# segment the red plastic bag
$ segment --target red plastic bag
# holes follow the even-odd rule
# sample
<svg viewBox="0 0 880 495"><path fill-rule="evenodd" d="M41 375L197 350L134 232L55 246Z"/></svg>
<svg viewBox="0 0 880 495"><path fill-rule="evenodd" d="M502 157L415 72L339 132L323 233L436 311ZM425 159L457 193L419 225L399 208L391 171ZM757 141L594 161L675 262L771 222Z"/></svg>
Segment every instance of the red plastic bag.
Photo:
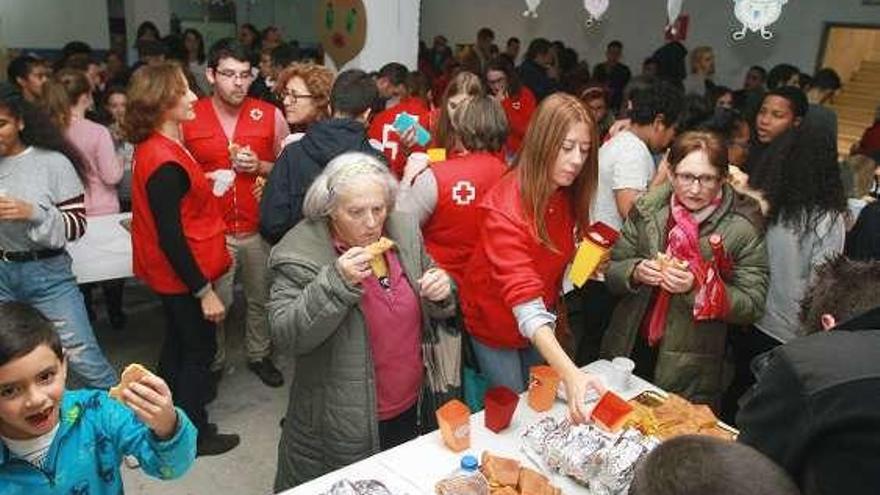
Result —
<svg viewBox="0 0 880 495"><path fill-rule="evenodd" d="M729 310L729 304L726 291L726 287L718 272L714 266L709 266L706 272L705 282L700 286L695 296L693 313L695 321L721 320L725 318Z"/></svg>
<svg viewBox="0 0 880 495"><path fill-rule="evenodd" d="M703 266L704 277L697 277L702 282L696 294L693 313L696 321L719 320L725 318L729 310L729 304L723 279L731 276L733 269L732 259L726 254L720 234L716 233L710 236L709 242L714 258Z"/></svg>

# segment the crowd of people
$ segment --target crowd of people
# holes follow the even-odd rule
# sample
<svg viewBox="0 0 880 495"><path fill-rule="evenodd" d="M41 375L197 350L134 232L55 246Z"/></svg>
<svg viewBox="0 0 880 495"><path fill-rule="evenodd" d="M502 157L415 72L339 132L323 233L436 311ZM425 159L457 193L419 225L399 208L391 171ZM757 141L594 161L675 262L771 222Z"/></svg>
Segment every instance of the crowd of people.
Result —
<svg viewBox="0 0 880 495"><path fill-rule="evenodd" d="M208 48L197 30L164 36L147 22L137 32L138 61L128 69L118 53L99 61L87 45L71 41L54 62L23 54L11 62L0 104L0 480L30 486L121 486L116 471L123 454L137 457L146 473L165 479L177 477L199 456L226 454L241 440L210 421L206 407L221 392L226 350L224 317L233 304L236 279L245 287L245 348L248 367L268 387L284 386L272 352L283 349L295 356L277 458L276 491L288 489L436 428L434 411L469 386L462 367L477 371L489 385L525 391L531 365L547 363L561 375L572 421L587 421L587 396L606 390L601 379L579 368L599 358L629 356L639 376L694 402L707 405L741 432L739 445L687 437L666 443L640 465L631 493L876 493L880 445L878 337L880 118L839 164L836 114L827 107L843 83L829 67L808 76L792 65L748 68L738 90L714 83L714 50L670 41L643 62L637 75L626 65L621 41L607 44L606 60L592 67L564 42L532 39L520 61L521 40L511 37L501 52L490 28L479 29L474 44L455 55L443 35L419 46L417 71L392 60L372 73L352 68L336 73L322 65L322 55L281 39L280 30L242 25L237 39L221 39ZM167 323L157 373L132 386L122 397L127 409L98 392L119 382L93 334L92 284L78 286L64 245L84 235L89 217L130 210L134 274L158 296ZM609 257L583 287L571 287L566 275L579 243L597 221L620 233ZM101 282L112 327L126 326L122 280ZM68 436L78 443L110 442L94 456L77 456ZM64 392L68 365L83 390Z"/></svg>

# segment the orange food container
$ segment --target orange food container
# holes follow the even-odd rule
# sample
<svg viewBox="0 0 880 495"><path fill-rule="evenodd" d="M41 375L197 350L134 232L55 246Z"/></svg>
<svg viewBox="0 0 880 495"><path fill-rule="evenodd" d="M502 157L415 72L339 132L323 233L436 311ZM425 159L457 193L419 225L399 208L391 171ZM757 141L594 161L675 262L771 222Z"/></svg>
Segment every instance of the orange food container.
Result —
<svg viewBox="0 0 880 495"><path fill-rule="evenodd" d="M559 374L549 366L544 365L530 367L530 374L528 396L528 403L530 407L536 411L541 412L549 410L552 406L556 397L558 385L560 378Z"/></svg>
<svg viewBox="0 0 880 495"><path fill-rule="evenodd" d="M441 435L445 444L453 451L459 452L470 447L470 410L466 405L458 400L454 399L447 402L436 411L436 415Z"/></svg>
<svg viewBox="0 0 880 495"><path fill-rule="evenodd" d="M633 406L612 392L608 391L603 395L593 410L591 415L591 419L602 427L609 431L614 432L621 428L634 408Z"/></svg>

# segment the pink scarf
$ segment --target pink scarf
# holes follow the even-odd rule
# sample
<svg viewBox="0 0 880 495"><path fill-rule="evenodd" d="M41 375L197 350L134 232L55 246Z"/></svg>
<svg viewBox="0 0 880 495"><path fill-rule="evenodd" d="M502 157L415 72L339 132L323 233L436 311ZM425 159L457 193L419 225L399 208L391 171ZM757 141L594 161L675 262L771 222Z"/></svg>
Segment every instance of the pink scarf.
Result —
<svg viewBox="0 0 880 495"><path fill-rule="evenodd" d="M699 236L699 225L713 214L722 201L720 192L710 204L695 214L690 211L679 202L674 194L671 197L670 215L673 222L668 234L666 253L676 258L687 262L689 270L694 274L695 280L693 290L698 291L706 281L709 263L704 262L700 249ZM667 290L659 289L660 291L651 310L647 328L647 337L648 343L652 348L661 340L665 332L667 317L671 295Z"/></svg>

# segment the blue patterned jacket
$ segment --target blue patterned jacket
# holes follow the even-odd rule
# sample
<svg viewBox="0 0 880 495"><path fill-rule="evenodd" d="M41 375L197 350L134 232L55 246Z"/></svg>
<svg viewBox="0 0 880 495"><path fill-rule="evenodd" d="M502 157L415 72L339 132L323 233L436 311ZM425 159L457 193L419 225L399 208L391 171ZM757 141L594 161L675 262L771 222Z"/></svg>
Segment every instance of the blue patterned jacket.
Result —
<svg viewBox="0 0 880 495"><path fill-rule="evenodd" d="M136 417L131 409L110 398L105 391L95 390L65 391L61 403L59 428L42 467L38 468L24 460L17 458L0 441L0 495L24 494L29 495L57 494L62 495L118 495L123 493L120 466L123 456L132 455L138 459L142 470L148 475L166 480L179 477L187 471L195 459L197 431L184 412L178 409L178 427L173 437L165 441L158 440L150 429Z"/></svg>

